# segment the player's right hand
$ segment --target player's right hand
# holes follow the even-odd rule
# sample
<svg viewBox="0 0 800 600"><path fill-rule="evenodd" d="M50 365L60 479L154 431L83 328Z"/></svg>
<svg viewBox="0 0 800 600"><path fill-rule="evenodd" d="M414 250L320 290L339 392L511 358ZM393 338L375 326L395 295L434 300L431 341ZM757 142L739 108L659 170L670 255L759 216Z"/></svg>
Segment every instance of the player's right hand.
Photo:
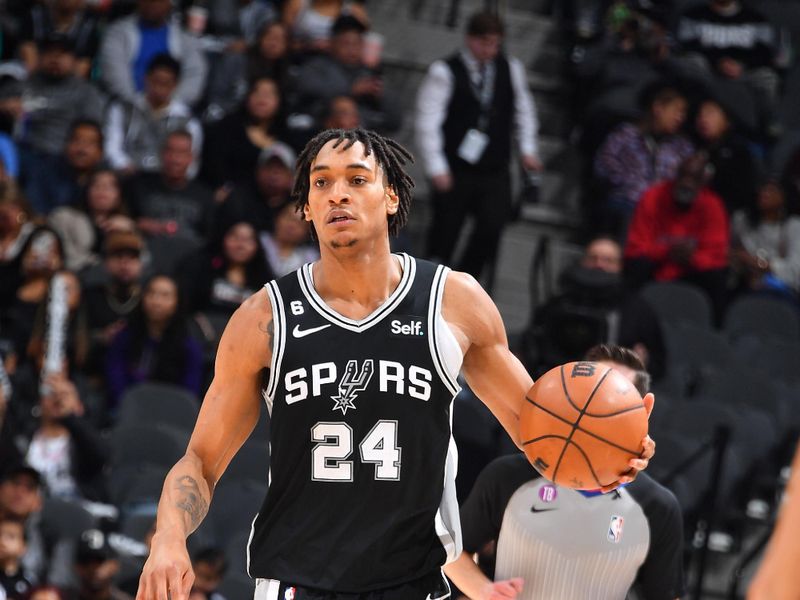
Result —
<svg viewBox="0 0 800 600"><path fill-rule="evenodd" d="M195 577L184 539L179 537L160 537L158 532L152 537L151 550L140 577L136 600L188 600Z"/></svg>
<svg viewBox="0 0 800 600"><path fill-rule="evenodd" d="M482 595L481 600L504 600L516 598L522 591L523 587L523 579L518 577L513 579L492 582L487 587L484 594Z"/></svg>

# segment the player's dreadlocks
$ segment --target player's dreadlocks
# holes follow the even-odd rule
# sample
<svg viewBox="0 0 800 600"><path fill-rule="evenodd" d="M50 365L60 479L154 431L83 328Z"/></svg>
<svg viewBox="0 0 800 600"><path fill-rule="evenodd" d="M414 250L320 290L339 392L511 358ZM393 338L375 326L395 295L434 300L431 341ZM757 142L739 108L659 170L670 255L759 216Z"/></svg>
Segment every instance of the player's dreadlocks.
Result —
<svg viewBox="0 0 800 600"><path fill-rule="evenodd" d="M390 235L396 235L405 224L407 220L411 202L414 182L403 167L414 160L410 152L396 142L372 131L359 128L350 130L332 129L323 131L310 140L298 158L292 196L296 204L297 210L301 211L308 202L309 182L311 164L323 146L331 140L336 140L334 147L338 147L344 142L343 150L348 149L357 142L361 142L365 149L365 155L374 154L376 163L382 168L388 184L394 191L398 198L398 208L396 214L388 216L388 230Z"/></svg>

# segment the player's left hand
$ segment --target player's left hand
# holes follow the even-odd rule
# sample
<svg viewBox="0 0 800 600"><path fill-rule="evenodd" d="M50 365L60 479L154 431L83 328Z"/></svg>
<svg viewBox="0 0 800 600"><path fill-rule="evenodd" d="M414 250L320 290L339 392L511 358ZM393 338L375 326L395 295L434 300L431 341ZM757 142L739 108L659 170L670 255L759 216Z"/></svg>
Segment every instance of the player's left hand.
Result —
<svg viewBox="0 0 800 600"><path fill-rule="evenodd" d="M655 454L655 441L647 434L642 441L642 451L639 457L629 460L630 469L626 472L615 482L600 489L604 493L612 491L621 485L629 483L635 479L639 472L647 468L649 461ZM648 419L653 409L654 403L654 395L648 392L643 399L644 404Z"/></svg>

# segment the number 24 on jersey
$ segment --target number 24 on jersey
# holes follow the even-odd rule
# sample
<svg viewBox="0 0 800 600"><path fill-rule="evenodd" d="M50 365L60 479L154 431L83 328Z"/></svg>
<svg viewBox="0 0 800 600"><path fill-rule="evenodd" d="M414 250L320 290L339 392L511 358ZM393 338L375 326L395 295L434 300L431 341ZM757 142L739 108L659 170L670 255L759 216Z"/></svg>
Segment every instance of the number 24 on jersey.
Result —
<svg viewBox="0 0 800 600"><path fill-rule="evenodd" d="M353 461L349 459L353 451L353 431L346 422L320 422L311 427L311 438L316 444L312 450L312 481L328 481L353 482ZM400 479L401 451L397 444L397 420L379 420L359 444L359 451L361 462L374 464L374 476L376 480L396 481Z"/></svg>

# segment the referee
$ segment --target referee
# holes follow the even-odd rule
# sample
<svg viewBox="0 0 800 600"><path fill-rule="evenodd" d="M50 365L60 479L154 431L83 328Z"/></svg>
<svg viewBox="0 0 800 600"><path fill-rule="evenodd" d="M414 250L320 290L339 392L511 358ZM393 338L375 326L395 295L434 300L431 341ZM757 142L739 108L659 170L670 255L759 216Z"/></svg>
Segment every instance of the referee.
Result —
<svg viewBox="0 0 800 600"><path fill-rule="evenodd" d="M520 600L623 600L632 588L645 600L672 600L684 594L684 582L682 562L683 524L678 502L671 492L642 473L631 483L607 494L572 490L555 485L542 477L529 463L522 453L499 458L487 466L478 478L461 511L464 550L458 559L445 567L445 573L462 592L473 600L498 600L516 598ZM625 347L600 345L590 349L585 359L612 366L631 380L643 396L649 389L649 377L637 355ZM489 580L471 558L491 543L496 544L495 582Z"/></svg>

